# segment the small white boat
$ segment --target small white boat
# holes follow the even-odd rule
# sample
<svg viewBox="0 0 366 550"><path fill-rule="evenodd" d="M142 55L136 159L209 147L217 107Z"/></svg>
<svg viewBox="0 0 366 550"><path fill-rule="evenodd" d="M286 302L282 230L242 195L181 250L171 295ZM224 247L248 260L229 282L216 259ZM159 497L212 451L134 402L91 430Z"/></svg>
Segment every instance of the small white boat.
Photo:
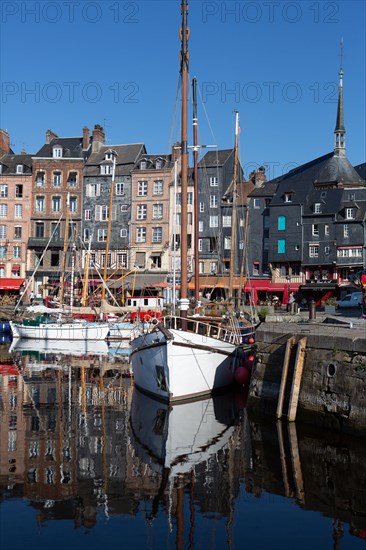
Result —
<svg viewBox="0 0 366 550"><path fill-rule="evenodd" d="M105 340L109 331L109 324L102 322L91 322L83 320L79 320L65 321L61 318L57 320L43 316L37 318L20 322L11 321L10 324L12 331L13 337L20 338L34 339L71 340Z"/></svg>

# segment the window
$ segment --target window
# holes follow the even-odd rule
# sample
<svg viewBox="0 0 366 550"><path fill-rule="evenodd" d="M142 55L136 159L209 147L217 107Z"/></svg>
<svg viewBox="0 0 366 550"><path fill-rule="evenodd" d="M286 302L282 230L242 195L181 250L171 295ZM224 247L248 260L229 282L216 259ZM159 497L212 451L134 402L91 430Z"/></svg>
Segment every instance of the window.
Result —
<svg viewBox="0 0 366 550"><path fill-rule="evenodd" d="M105 242L107 239L107 229L98 229L98 242Z"/></svg>
<svg viewBox="0 0 366 550"><path fill-rule="evenodd" d="M218 177L210 177L210 186L218 186Z"/></svg>
<svg viewBox="0 0 366 550"><path fill-rule="evenodd" d="M98 221L107 221L108 219L108 217L109 207L105 205L96 205L95 210L95 220Z"/></svg>
<svg viewBox="0 0 366 550"><path fill-rule="evenodd" d="M137 195L140 196L147 196L148 182L146 181L139 181L138 184L138 190Z"/></svg>
<svg viewBox="0 0 366 550"><path fill-rule="evenodd" d="M22 198L23 196L23 185L21 184L17 184L15 187L15 197L18 198Z"/></svg>
<svg viewBox="0 0 366 550"><path fill-rule="evenodd" d="M60 239L60 224L57 222L52 222L51 225L51 233L53 240L57 240Z"/></svg>
<svg viewBox="0 0 366 550"><path fill-rule="evenodd" d="M201 252L203 251L203 239L199 239L198 242L198 251ZM200 264L202 263L202 264L199 269L200 273L204 272L203 271L203 263L201 261Z"/></svg>
<svg viewBox="0 0 366 550"><path fill-rule="evenodd" d="M225 237L224 240L224 249L229 250L231 249L231 237Z"/></svg>
<svg viewBox="0 0 366 550"><path fill-rule="evenodd" d="M106 256L103 252L101 255L101 266L104 267L105 265L105 258ZM110 268L111 266L111 255L109 252L107 262L107 267Z"/></svg>
<svg viewBox="0 0 366 550"><path fill-rule="evenodd" d="M199 205L199 212L204 212L204 202L200 202Z"/></svg>
<svg viewBox="0 0 366 550"><path fill-rule="evenodd" d="M2 240L6 239L6 225L0 225L0 240Z"/></svg>
<svg viewBox="0 0 366 550"><path fill-rule="evenodd" d="M90 229L88 228L84 228L83 234L83 238L84 242L88 242L90 239Z"/></svg>
<svg viewBox="0 0 366 550"><path fill-rule="evenodd" d="M50 264L51 262L51 267L58 267L59 265L60 256L59 252L53 252L55 251L51 252L51 257Z"/></svg>
<svg viewBox="0 0 366 550"><path fill-rule="evenodd" d="M153 207L153 219L162 219L163 217L163 204L154 204Z"/></svg>
<svg viewBox="0 0 366 550"><path fill-rule="evenodd" d="M40 187L44 186L45 182L45 176L44 172L37 172L36 177L36 186Z"/></svg>
<svg viewBox="0 0 366 550"><path fill-rule="evenodd" d="M278 219L278 230L286 230L286 217L284 216L279 216Z"/></svg>
<svg viewBox="0 0 366 550"><path fill-rule="evenodd" d="M22 227L20 226L15 226L14 229L14 239L21 239L22 235Z"/></svg>
<svg viewBox="0 0 366 550"><path fill-rule="evenodd" d="M36 212L44 212L45 208L45 197L43 196L37 196L36 199Z"/></svg>
<svg viewBox="0 0 366 550"><path fill-rule="evenodd" d="M181 193L176 193L176 195L175 202L177 206L181 205Z"/></svg>
<svg viewBox="0 0 366 550"><path fill-rule="evenodd" d="M18 164L17 166L16 164L16 173L18 174L22 174L23 172L24 166L22 164Z"/></svg>
<svg viewBox="0 0 366 550"><path fill-rule="evenodd" d="M176 213L175 216L175 224L176 226L180 226L181 224L181 215L180 213Z"/></svg>
<svg viewBox="0 0 366 550"><path fill-rule="evenodd" d="M146 242L146 228L144 227L138 227L136 231L136 242L140 243L145 242Z"/></svg>
<svg viewBox="0 0 366 550"><path fill-rule="evenodd" d="M2 218L6 218L8 213L8 205L6 204L0 204L0 217Z"/></svg>
<svg viewBox="0 0 366 550"><path fill-rule="evenodd" d="M187 195L187 203L188 205L192 205L193 203L193 194L192 192L188 192Z"/></svg>
<svg viewBox="0 0 366 550"><path fill-rule="evenodd" d="M121 229L120 232L120 237L122 238L126 238L127 236L127 229Z"/></svg>
<svg viewBox="0 0 366 550"><path fill-rule="evenodd" d="M210 216L209 225L211 228L220 226L219 225L219 217L217 216Z"/></svg>
<svg viewBox="0 0 366 550"><path fill-rule="evenodd" d="M325 224L324 229L324 234L325 236L329 236L330 232L329 231L329 225L327 224Z"/></svg>
<svg viewBox="0 0 366 550"><path fill-rule="evenodd" d="M253 276L258 276L259 274L259 263L257 262L253 262L252 272Z"/></svg>
<svg viewBox="0 0 366 550"><path fill-rule="evenodd" d="M17 259L20 259L21 257L21 246L16 245L16 246L13 247L13 257Z"/></svg>
<svg viewBox="0 0 366 550"><path fill-rule="evenodd" d="M349 236L349 226L348 224L344 224L343 227L343 236L344 238L348 238Z"/></svg>
<svg viewBox="0 0 366 550"><path fill-rule="evenodd" d="M359 248L355 247L353 248L341 248L337 249L337 257L344 258L362 258L362 249L360 246Z"/></svg>
<svg viewBox="0 0 366 550"><path fill-rule="evenodd" d="M103 176L110 176L112 173L112 168L113 168L112 164L102 164L100 168L100 172L102 175Z"/></svg>
<svg viewBox="0 0 366 550"><path fill-rule="evenodd" d="M261 205L261 202L259 198L254 198L253 203L253 208L256 209L260 209Z"/></svg>
<svg viewBox="0 0 366 550"><path fill-rule="evenodd" d="M101 192L101 185L98 183L94 184L87 184L86 187L86 196L91 197L96 197L100 196Z"/></svg>
<svg viewBox="0 0 366 550"><path fill-rule="evenodd" d="M121 207L121 212L127 212L128 210L128 204L122 204Z"/></svg>
<svg viewBox="0 0 366 550"><path fill-rule="evenodd" d="M187 215L187 225L189 226L193 225L192 224L193 217L192 212L188 212Z"/></svg>
<svg viewBox="0 0 366 550"><path fill-rule="evenodd" d="M319 225L317 224L312 224L312 235L315 236L319 236Z"/></svg>
<svg viewBox="0 0 366 550"><path fill-rule="evenodd" d="M55 212L60 212L61 210L61 197L53 197L52 200L52 211Z"/></svg>
<svg viewBox="0 0 366 550"><path fill-rule="evenodd" d="M210 195L210 208L217 208L218 206L218 197L215 195Z"/></svg>
<svg viewBox="0 0 366 550"><path fill-rule="evenodd" d="M22 218L22 213L23 215L22 209L22 205L20 204L16 204L15 207L15 218Z"/></svg>
<svg viewBox="0 0 366 550"><path fill-rule="evenodd" d="M284 239L279 239L278 242L278 254L285 254L286 252L286 240Z"/></svg>
<svg viewBox="0 0 366 550"><path fill-rule="evenodd" d="M314 206L314 213L321 213L321 203L315 203Z"/></svg>
<svg viewBox="0 0 366 550"><path fill-rule="evenodd" d="M1 259L5 259L6 257L7 250L6 246L0 246L0 257Z"/></svg>
<svg viewBox="0 0 366 550"><path fill-rule="evenodd" d="M68 183L69 187L76 187L77 185L77 172L70 172L68 178Z"/></svg>
<svg viewBox="0 0 366 550"><path fill-rule="evenodd" d="M69 206L70 212L76 212L77 210L77 197L70 197Z"/></svg>
<svg viewBox="0 0 366 550"><path fill-rule="evenodd" d="M137 220L145 220L147 217L147 205L145 204L139 204L141 205L137 205Z"/></svg>
<svg viewBox="0 0 366 550"><path fill-rule="evenodd" d="M284 196L284 201L287 203L292 202L293 198L293 193L285 193Z"/></svg>
<svg viewBox="0 0 366 550"><path fill-rule="evenodd" d="M232 223L231 222L231 216L223 216L222 219L223 227L231 227Z"/></svg>
<svg viewBox="0 0 366 550"><path fill-rule="evenodd" d="M203 222L204 221L199 221L198 228L199 232L203 232L204 227Z"/></svg>
<svg viewBox="0 0 366 550"><path fill-rule="evenodd" d="M53 186L55 187L59 187L61 184L61 172L54 172L53 175Z"/></svg>
<svg viewBox="0 0 366 550"><path fill-rule="evenodd" d="M215 275L217 272L217 262L210 262L210 271L211 275Z"/></svg>
<svg viewBox="0 0 366 550"><path fill-rule="evenodd" d="M345 213L346 220L347 219L354 219L355 217L355 209L353 208L346 208Z"/></svg>
<svg viewBox="0 0 366 550"><path fill-rule="evenodd" d="M153 194L156 195L162 195L163 193L163 180L155 180L153 186Z"/></svg>
<svg viewBox="0 0 366 550"><path fill-rule="evenodd" d="M326 245L324 248L324 252L325 256L329 256L330 252L330 246Z"/></svg>
<svg viewBox="0 0 366 550"><path fill-rule="evenodd" d="M7 198L8 196L8 185L4 184L0 185L0 197L3 198Z"/></svg>
<svg viewBox="0 0 366 550"><path fill-rule="evenodd" d="M5 267L6 266L2 265L0 267L0 276L2 279L5 275Z"/></svg>
<svg viewBox="0 0 366 550"><path fill-rule="evenodd" d="M53 158L61 158L62 156L62 148L58 146L53 148Z"/></svg>
<svg viewBox="0 0 366 550"><path fill-rule="evenodd" d="M127 253L117 253L117 261L118 267L126 268L127 266Z"/></svg>
<svg viewBox="0 0 366 550"><path fill-rule="evenodd" d="M36 222L35 227L35 234L36 238L44 238L44 222Z"/></svg>
<svg viewBox="0 0 366 550"><path fill-rule="evenodd" d="M161 169L163 165L163 163L161 159L157 159L155 164L155 168L157 169Z"/></svg>
<svg viewBox="0 0 366 550"><path fill-rule="evenodd" d="M162 227L155 227L154 229L153 227L152 242L155 243L161 243L162 241Z"/></svg>
<svg viewBox="0 0 366 550"><path fill-rule="evenodd" d="M140 162L140 170L145 170L147 167L147 162L144 160Z"/></svg>
<svg viewBox="0 0 366 550"><path fill-rule="evenodd" d="M319 245L315 245L311 244L310 246L309 244L309 257L312 258L317 258L319 255Z"/></svg>
<svg viewBox="0 0 366 550"><path fill-rule="evenodd" d="M85 209L84 212L84 220L89 221L87 220L91 220L91 210L89 209Z"/></svg>
<svg viewBox="0 0 366 550"><path fill-rule="evenodd" d="M116 196L120 196L124 195L124 184L123 182L119 182L115 184L115 192Z"/></svg>

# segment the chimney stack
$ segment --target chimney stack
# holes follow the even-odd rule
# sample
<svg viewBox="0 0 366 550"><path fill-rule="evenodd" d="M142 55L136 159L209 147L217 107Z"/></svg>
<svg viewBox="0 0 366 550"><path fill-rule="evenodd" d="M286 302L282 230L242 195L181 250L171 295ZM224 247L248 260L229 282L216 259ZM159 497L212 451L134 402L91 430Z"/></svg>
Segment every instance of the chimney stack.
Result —
<svg viewBox="0 0 366 550"><path fill-rule="evenodd" d="M253 182L256 188L262 187L263 185L267 180L267 178L265 172L265 168L261 165L258 169L251 172L249 176L249 180Z"/></svg>
<svg viewBox="0 0 366 550"><path fill-rule="evenodd" d="M1 157L6 154L10 154L10 137L8 133L4 130L0 128L0 157Z"/></svg>
<svg viewBox="0 0 366 550"><path fill-rule="evenodd" d="M87 150L89 148L90 142L90 131L88 127L84 126L83 129L83 150Z"/></svg>
<svg viewBox="0 0 366 550"><path fill-rule="evenodd" d="M178 140L172 147L172 162L174 162L181 157L181 144Z"/></svg>
<svg viewBox="0 0 366 550"><path fill-rule="evenodd" d="M103 145L104 145L105 135L103 127L98 124L95 124L92 134L92 140L93 138L92 145L92 152L98 152L102 144Z"/></svg>
<svg viewBox="0 0 366 550"><path fill-rule="evenodd" d="M58 137L58 135L51 130L49 128L46 133L46 144L50 144L52 140Z"/></svg>
<svg viewBox="0 0 366 550"><path fill-rule="evenodd" d="M25 149L24 148L22 149L20 154L22 155L26 155L27 153Z"/></svg>

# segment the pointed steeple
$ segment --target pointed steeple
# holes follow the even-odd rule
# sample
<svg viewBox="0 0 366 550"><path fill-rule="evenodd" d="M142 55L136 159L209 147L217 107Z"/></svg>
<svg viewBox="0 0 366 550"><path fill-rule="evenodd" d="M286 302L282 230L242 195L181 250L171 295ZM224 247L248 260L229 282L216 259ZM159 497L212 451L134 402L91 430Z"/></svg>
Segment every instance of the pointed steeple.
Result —
<svg viewBox="0 0 366 550"><path fill-rule="evenodd" d="M336 125L334 132L335 136L334 155L340 157L346 157L346 146L345 137L346 131L344 125L343 93L343 70L341 66L339 73L339 91L337 112ZM341 45L341 59L343 55L343 39Z"/></svg>

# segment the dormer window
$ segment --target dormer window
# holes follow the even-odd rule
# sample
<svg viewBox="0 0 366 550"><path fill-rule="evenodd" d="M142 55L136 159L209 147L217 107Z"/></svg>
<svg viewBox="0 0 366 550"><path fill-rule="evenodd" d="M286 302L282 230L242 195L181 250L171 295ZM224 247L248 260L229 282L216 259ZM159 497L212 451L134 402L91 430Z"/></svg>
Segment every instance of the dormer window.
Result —
<svg viewBox="0 0 366 550"><path fill-rule="evenodd" d="M319 214L317 213L321 213L321 203L315 203L314 206L314 213Z"/></svg>
<svg viewBox="0 0 366 550"><path fill-rule="evenodd" d="M140 169L142 170L146 170L147 166L147 164L146 160L142 160L140 163Z"/></svg>
<svg viewBox="0 0 366 550"><path fill-rule="evenodd" d="M106 152L105 155L105 160L112 160L113 158L112 153L110 152Z"/></svg>
<svg viewBox="0 0 366 550"><path fill-rule="evenodd" d="M22 164L18 164L16 167L16 173L18 174L22 174L23 172L23 166Z"/></svg>
<svg viewBox="0 0 366 550"><path fill-rule="evenodd" d="M293 198L293 193L291 192L289 192L284 194L284 200L287 204L288 203L292 202Z"/></svg>
<svg viewBox="0 0 366 550"><path fill-rule="evenodd" d="M157 159L155 165L156 169L161 169L163 167L163 163L161 159Z"/></svg>
<svg viewBox="0 0 366 550"><path fill-rule="evenodd" d="M355 217L355 209L353 208L346 208L345 211L345 218L349 220L350 219L354 219Z"/></svg>
<svg viewBox="0 0 366 550"><path fill-rule="evenodd" d="M108 175L112 174L112 165L101 165L100 170L101 168L101 175Z"/></svg>
<svg viewBox="0 0 366 550"><path fill-rule="evenodd" d="M57 146L53 148L53 158L61 158L62 156L62 148L59 146Z"/></svg>

